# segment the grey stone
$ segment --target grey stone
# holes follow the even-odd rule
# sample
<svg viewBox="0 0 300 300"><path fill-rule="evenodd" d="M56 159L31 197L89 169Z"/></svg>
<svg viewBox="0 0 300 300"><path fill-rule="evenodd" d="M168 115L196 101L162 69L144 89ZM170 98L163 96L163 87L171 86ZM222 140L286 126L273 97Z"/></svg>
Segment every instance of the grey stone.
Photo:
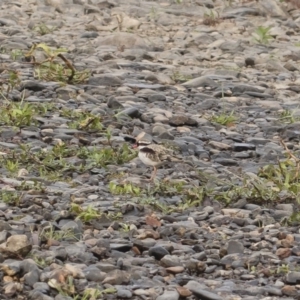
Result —
<svg viewBox="0 0 300 300"><path fill-rule="evenodd" d="M182 266L182 264L179 259L179 257L174 255L165 255L162 259L161 257L161 262L167 267Z"/></svg>
<svg viewBox="0 0 300 300"><path fill-rule="evenodd" d="M95 266L90 266L83 270L83 271L87 280L95 282L99 282L103 281L107 273L100 271L100 269Z"/></svg>
<svg viewBox="0 0 300 300"><path fill-rule="evenodd" d="M111 74L101 74L94 77L91 77L88 82L90 85L101 86L119 86L122 84L122 80L118 77Z"/></svg>
<svg viewBox="0 0 300 300"><path fill-rule="evenodd" d="M114 109L118 109L123 108L123 106L116 98L112 96L112 97L109 98L107 102L107 106L110 108Z"/></svg>
<svg viewBox="0 0 300 300"><path fill-rule="evenodd" d="M239 253L243 254L244 252L244 246L241 242L233 240L232 240L228 242L227 249L227 253L230 254Z"/></svg>
<svg viewBox="0 0 300 300"><path fill-rule="evenodd" d="M184 86L197 88L198 87L215 87L219 86L215 83L215 81L211 79L210 78L209 76L202 76L190 80L182 84L184 85Z"/></svg>
<svg viewBox="0 0 300 300"><path fill-rule="evenodd" d="M199 283L195 281L190 281L184 286L188 289L195 295L198 297L209 300L222 300L223 298L216 294L212 292L205 290L206 286Z"/></svg>
<svg viewBox="0 0 300 300"><path fill-rule="evenodd" d="M132 296L132 292L130 290L121 288L118 288L117 291L117 296L122 299L130 299Z"/></svg>
<svg viewBox="0 0 300 300"><path fill-rule="evenodd" d="M298 284L300 281L300 272L295 271L291 271L289 272L288 272L285 279L286 283L291 284Z"/></svg>
<svg viewBox="0 0 300 300"><path fill-rule="evenodd" d="M164 291L164 293L156 298L156 300L167 300L171 299L178 300L180 296L178 292L176 291Z"/></svg>

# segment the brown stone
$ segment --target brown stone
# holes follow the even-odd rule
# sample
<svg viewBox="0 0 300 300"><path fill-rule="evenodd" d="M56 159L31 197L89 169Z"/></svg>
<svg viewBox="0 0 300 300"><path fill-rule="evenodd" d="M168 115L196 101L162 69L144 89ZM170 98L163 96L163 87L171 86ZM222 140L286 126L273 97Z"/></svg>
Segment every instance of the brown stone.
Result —
<svg viewBox="0 0 300 300"><path fill-rule="evenodd" d="M287 234L283 232L279 232L277 236L278 239L281 240L285 239L287 235L285 235Z"/></svg>
<svg viewBox="0 0 300 300"><path fill-rule="evenodd" d="M192 292L186 288L184 287L178 286L176 287L178 294L179 292L180 296L184 298L188 297L192 295Z"/></svg>
<svg viewBox="0 0 300 300"><path fill-rule="evenodd" d="M169 124L173 126L181 126L186 125L193 126L197 126L197 121L185 115L181 114L174 114L169 120Z"/></svg>
<svg viewBox="0 0 300 300"><path fill-rule="evenodd" d="M47 241L47 245L48 247L55 246L59 246L60 244L60 242L56 240L52 239L48 239Z"/></svg>
<svg viewBox="0 0 300 300"><path fill-rule="evenodd" d="M296 296L297 294L297 290L295 286L285 285L281 290L284 295L291 296Z"/></svg>
<svg viewBox="0 0 300 300"><path fill-rule="evenodd" d="M294 243L295 240L293 235L292 234L288 234L286 237L286 240L290 242L291 244Z"/></svg>
<svg viewBox="0 0 300 300"><path fill-rule="evenodd" d="M18 292L22 291L23 287L24 286L20 283L16 282L11 282L7 284L6 284L4 288L4 294L9 295L7 296L11 296L17 293Z"/></svg>
<svg viewBox="0 0 300 300"><path fill-rule="evenodd" d="M134 247L133 246L131 250L137 255L141 255L141 253L139 249L135 246Z"/></svg>
<svg viewBox="0 0 300 300"><path fill-rule="evenodd" d="M137 236L137 239L144 239L149 238L158 239L160 238L160 234L159 233L155 231L150 229L146 229L146 230Z"/></svg>
<svg viewBox="0 0 300 300"><path fill-rule="evenodd" d="M285 248L289 248L293 246L293 242L288 241L290 240L285 239L283 240L281 240L281 246Z"/></svg>
<svg viewBox="0 0 300 300"><path fill-rule="evenodd" d="M184 267L180 266L176 266L174 267L170 267L166 268L167 271L174 274L182 273L184 271Z"/></svg>
<svg viewBox="0 0 300 300"><path fill-rule="evenodd" d="M102 284L106 284L106 283L114 285L118 285L125 284L129 283L131 276L129 273L121 270L113 270L108 273L106 277L103 281Z"/></svg>
<svg viewBox="0 0 300 300"><path fill-rule="evenodd" d="M276 251L276 255L281 259L283 259L289 257L291 254L291 249L287 248L280 248Z"/></svg>
<svg viewBox="0 0 300 300"><path fill-rule="evenodd" d="M4 283L11 282L13 282L13 278L10 276L4 276L2 280L3 280Z"/></svg>
<svg viewBox="0 0 300 300"><path fill-rule="evenodd" d="M28 255L32 248L32 246L27 236L25 235L14 235L10 237L9 237L6 242L1 244L0 247L0 253L2 253L5 257L10 258L22 258Z"/></svg>

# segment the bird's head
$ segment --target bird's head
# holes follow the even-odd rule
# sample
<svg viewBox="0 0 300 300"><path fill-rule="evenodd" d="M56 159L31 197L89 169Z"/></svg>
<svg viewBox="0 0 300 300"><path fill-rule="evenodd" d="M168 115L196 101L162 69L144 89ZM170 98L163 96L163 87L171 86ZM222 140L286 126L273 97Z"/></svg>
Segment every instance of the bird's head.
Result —
<svg viewBox="0 0 300 300"><path fill-rule="evenodd" d="M145 147L146 147L151 144L151 141L147 140L140 140L139 142L138 140L136 144L134 144L133 148L136 148L141 149Z"/></svg>
<svg viewBox="0 0 300 300"><path fill-rule="evenodd" d="M151 144L152 142L152 136L144 132L141 132L136 138L136 142L133 146L133 148L135 148L142 149L142 148L147 146Z"/></svg>

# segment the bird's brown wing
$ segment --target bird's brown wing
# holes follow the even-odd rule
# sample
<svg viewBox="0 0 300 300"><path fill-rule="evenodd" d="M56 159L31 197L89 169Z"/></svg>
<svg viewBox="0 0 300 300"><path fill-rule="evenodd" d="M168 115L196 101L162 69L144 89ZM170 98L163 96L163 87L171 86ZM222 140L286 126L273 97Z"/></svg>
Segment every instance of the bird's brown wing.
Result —
<svg viewBox="0 0 300 300"><path fill-rule="evenodd" d="M180 161L180 159L175 157L173 154L173 151L169 149L159 145L152 145L148 147L150 148L155 152L157 157L161 162L174 161Z"/></svg>
<svg viewBox="0 0 300 300"><path fill-rule="evenodd" d="M160 157L159 152L158 152L154 149L153 149L152 145L148 145L150 146L142 147L144 148L140 149L140 152L144 153L145 155L153 161L158 163L161 162L161 158Z"/></svg>

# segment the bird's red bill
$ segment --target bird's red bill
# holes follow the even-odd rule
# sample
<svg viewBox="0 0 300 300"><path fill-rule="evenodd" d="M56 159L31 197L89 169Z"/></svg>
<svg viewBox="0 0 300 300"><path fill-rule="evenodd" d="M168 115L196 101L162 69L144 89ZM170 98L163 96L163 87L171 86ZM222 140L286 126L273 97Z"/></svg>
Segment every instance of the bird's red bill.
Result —
<svg viewBox="0 0 300 300"><path fill-rule="evenodd" d="M135 144L131 147L133 148L137 148L138 146L139 145Z"/></svg>

